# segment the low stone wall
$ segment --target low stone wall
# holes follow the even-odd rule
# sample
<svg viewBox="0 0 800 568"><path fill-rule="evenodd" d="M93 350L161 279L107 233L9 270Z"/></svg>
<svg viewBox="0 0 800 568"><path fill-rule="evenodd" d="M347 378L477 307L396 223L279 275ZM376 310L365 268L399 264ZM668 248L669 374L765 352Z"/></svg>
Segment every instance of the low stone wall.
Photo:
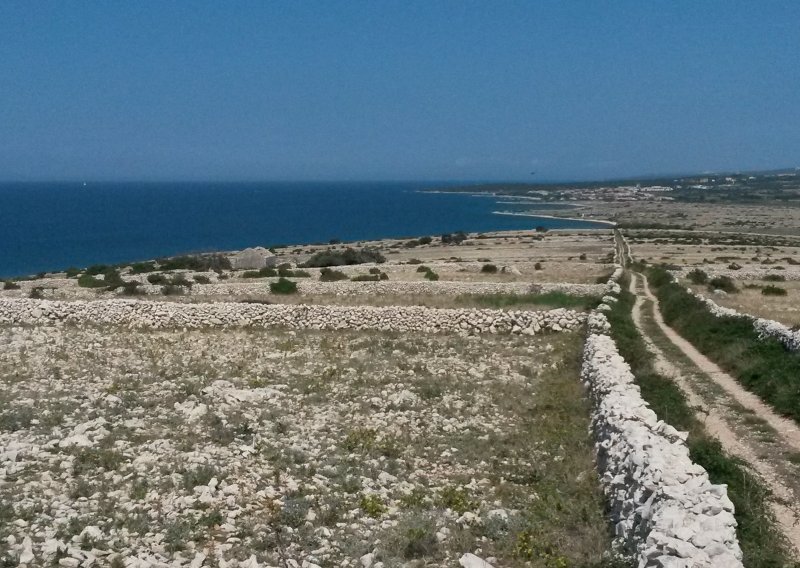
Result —
<svg viewBox="0 0 800 568"><path fill-rule="evenodd" d="M673 276L683 278L691 271L697 269L701 270L711 277L727 276L733 279L744 280L763 280L765 276L782 276L788 281L796 281L800 280L800 270L795 266L784 270L780 270L773 268L744 268L737 270L732 270L727 268L705 265L700 266L692 266L684 267L678 270L670 271Z"/></svg>
<svg viewBox="0 0 800 568"><path fill-rule="evenodd" d="M322 282L316 280L299 278L293 280L297 283L299 295L332 295L336 296L381 295L442 295L447 296L503 294L527 294L561 292L571 295L591 295L600 296L608 291L608 285L602 284L505 282L402 281L354 282L350 281ZM265 295L270 293L269 284L278 278L266 278L257 280L243 280L223 281L206 284L197 284L184 290L186 295L203 296L229 296L233 297ZM67 285L57 288L43 288L42 293L46 299L95 299L99 293L108 294L95 289L77 287L72 280ZM27 298L32 284L16 291L7 291L0 293L0 297ZM144 283L138 289L148 295L160 295L162 286Z"/></svg>
<svg viewBox="0 0 800 568"><path fill-rule="evenodd" d="M62 323L89 323L118 325L128 327L176 328L227 327L283 327L293 329L314 329L337 330L345 329L435 333L440 332L456 332L465 334L504 333L532 335L544 331L566 331L575 329L585 322L585 314L571 310L561 309L546 311L508 311L485 309L437 309L418 306L404 307L340 306L257 304L220 302L192 304L128 300L60 301L21 299L0 299L0 324L23 324L42 325Z"/></svg>
<svg viewBox="0 0 800 568"><path fill-rule="evenodd" d="M613 340L607 335L611 325L602 313L594 312L588 316L589 331L585 345L581 375L593 403L592 427L596 441L598 467L615 526L616 542L623 550L633 553L640 567L716 567L737 568L742 566L742 555L736 535L736 522L725 485L712 485L704 468L692 462L685 441L686 435L660 420L643 399L629 366L619 354Z"/></svg>
<svg viewBox="0 0 800 568"><path fill-rule="evenodd" d="M800 330L796 331L785 325L779 322L739 312L736 310L718 305L712 300L694 291L690 288L686 288L688 292L703 302L712 314L718 317L743 317L751 320L755 329L761 338L774 338L781 342L788 350L795 351L800 351Z"/></svg>

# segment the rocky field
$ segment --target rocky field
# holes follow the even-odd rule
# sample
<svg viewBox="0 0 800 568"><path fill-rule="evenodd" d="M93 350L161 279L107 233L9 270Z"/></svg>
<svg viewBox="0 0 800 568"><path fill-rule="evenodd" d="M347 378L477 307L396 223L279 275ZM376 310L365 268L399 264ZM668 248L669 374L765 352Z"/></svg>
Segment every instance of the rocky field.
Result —
<svg viewBox="0 0 800 568"><path fill-rule="evenodd" d="M605 557L610 541L588 433L588 408L578 379L582 336L576 333L527 336L400 335L386 332L339 332L230 329L155 331L89 326L0 327L0 564L36 566L353 566L454 566L464 553L472 553L498 566L593 566Z"/></svg>

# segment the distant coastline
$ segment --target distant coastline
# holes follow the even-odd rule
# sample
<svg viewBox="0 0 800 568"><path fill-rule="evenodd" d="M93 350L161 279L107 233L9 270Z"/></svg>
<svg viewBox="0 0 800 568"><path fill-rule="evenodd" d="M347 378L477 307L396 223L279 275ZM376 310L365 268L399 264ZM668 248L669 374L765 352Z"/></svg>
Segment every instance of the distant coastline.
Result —
<svg viewBox="0 0 800 568"><path fill-rule="evenodd" d="M498 215L516 216L549 219L554 219L570 221L579 221L613 227L617 226L616 222L604 220L589 219L548 215L533 213L527 213L504 211L494 211L491 213Z"/></svg>
<svg viewBox="0 0 800 568"><path fill-rule="evenodd" d="M537 215L494 215L497 199L470 199L468 193L422 191L430 182L406 183L287 183L93 183L84 186L78 183L0 183L0 239L5 251L0 257L0 277L5 278L100 264L113 264L202 252L240 250L247 247L326 243L333 239L345 242L391 238L410 238L461 231L476 232L531 230L538 224L549 229L591 230L608 226L596 221Z"/></svg>

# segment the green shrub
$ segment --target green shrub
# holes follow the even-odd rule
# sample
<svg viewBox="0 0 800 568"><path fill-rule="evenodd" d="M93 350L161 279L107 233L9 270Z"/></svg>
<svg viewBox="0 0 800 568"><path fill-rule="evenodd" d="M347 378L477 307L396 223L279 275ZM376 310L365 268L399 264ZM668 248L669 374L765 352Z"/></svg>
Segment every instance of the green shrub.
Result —
<svg viewBox="0 0 800 568"><path fill-rule="evenodd" d="M768 285L761 290L762 295L773 296L787 296L787 290L783 288L773 285Z"/></svg>
<svg viewBox="0 0 800 568"><path fill-rule="evenodd" d="M381 274L381 270L379 268L375 267L369 269L369 274L375 274L379 275Z"/></svg>
<svg viewBox="0 0 800 568"><path fill-rule="evenodd" d="M132 296L141 295L145 292L139 289L140 283L136 281L127 281L122 284L121 289L121 295L128 296Z"/></svg>
<svg viewBox="0 0 800 568"><path fill-rule="evenodd" d="M168 279L165 274L159 273L154 274L150 274L147 276L147 280L150 284L157 285L163 285L168 283Z"/></svg>
<svg viewBox="0 0 800 568"><path fill-rule="evenodd" d="M421 260L414 258L407 260L407 264L411 265L415 265L420 264L423 262Z"/></svg>
<svg viewBox="0 0 800 568"><path fill-rule="evenodd" d="M293 294L297 292L297 284L294 282L285 278L281 277L278 281L269 283L270 291L274 294Z"/></svg>
<svg viewBox="0 0 800 568"><path fill-rule="evenodd" d="M211 279L207 276L203 275L194 275L193 278L194 282L198 283L199 284L209 284Z"/></svg>
<svg viewBox="0 0 800 568"><path fill-rule="evenodd" d="M20 289L20 285L12 280L8 280L4 282L3 289L6 290L16 290Z"/></svg>
<svg viewBox="0 0 800 568"><path fill-rule="evenodd" d="M484 264L481 268L481 272L484 273L496 273L498 270L496 265L492 264Z"/></svg>
<svg viewBox="0 0 800 568"><path fill-rule="evenodd" d="M369 274L363 275L356 275L349 280L356 282L374 282L379 281L380 277L379 275Z"/></svg>
<svg viewBox="0 0 800 568"><path fill-rule="evenodd" d="M732 293L737 292L737 288L734 282L730 277L726 276L718 276L709 280L708 286L710 290L721 290L727 293Z"/></svg>
<svg viewBox="0 0 800 568"><path fill-rule="evenodd" d="M764 282L765 281L782 282L786 281L786 277L784 275L776 274L768 274L763 277Z"/></svg>
<svg viewBox="0 0 800 568"><path fill-rule="evenodd" d="M183 295L185 290L184 287L171 284L168 284L161 287L161 294L165 296L170 296Z"/></svg>
<svg viewBox="0 0 800 568"><path fill-rule="evenodd" d="M230 261L226 256L219 254L210 254L206 255L193 255L181 256L158 260L161 270L189 270L199 272L204 272L222 270L230 270L232 267Z"/></svg>
<svg viewBox="0 0 800 568"><path fill-rule="evenodd" d="M304 263L298 266L305 267L326 267L350 265L369 263L383 263L386 259L380 252L374 249L364 248L357 250L348 247L343 251L337 251L329 250L316 253Z"/></svg>
<svg viewBox="0 0 800 568"><path fill-rule="evenodd" d="M156 270L156 264L152 261L145 262L140 262L132 264L130 272L132 274L139 274L153 272Z"/></svg>
<svg viewBox="0 0 800 568"><path fill-rule="evenodd" d="M583 260L581 261L587 260L587 255L585 253L581 253L579 256L579 260Z"/></svg>
<svg viewBox="0 0 800 568"><path fill-rule="evenodd" d="M278 267L278 276L282 277L308 278L312 275L306 271L300 270L291 270L288 268L282 267Z"/></svg>
<svg viewBox="0 0 800 568"><path fill-rule="evenodd" d="M542 270L543 268L543 266L541 262L536 262L534 265L534 270Z"/></svg>
<svg viewBox="0 0 800 568"><path fill-rule="evenodd" d="M258 270L244 271L241 275L242 278L256 278L273 277L278 276L278 272L276 269L269 267L265 267Z"/></svg>
<svg viewBox="0 0 800 568"><path fill-rule="evenodd" d="M429 267L422 265L420 266L418 266L416 270L417 273L423 273L427 272L431 270Z"/></svg>
<svg viewBox="0 0 800 568"><path fill-rule="evenodd" d="M320 281L326 282L330 282L343 280L347 280L348 276L344 273L340 271L333 270L329 268L323 268L320 272Z"/></svg>
<svg viewBox="0 0 800 568"><path fill-rule="evenodd" d="M84 270L84 273L93 276L104 274L109 270L113 268L107 265L102 264L100 265L94 265L90 266Z"/></svg>
<svg viewBox="0 0 800 568"><path fill-rule="evenodd" d="M423 277L430 281L438 281L439 279L439 275L433 271L431 270L426 271Z"/></svg>
<svg viewBox="0 0 800 568"><path fill-rule="evenodd" d="M70 267L65 270L65 274L67 278L74 278L78 276L80 274L81 270L75 267Z"/></svg>
<svg viewBox="0 0 800 568"><path fill-rule="evenodd" d="M193 286L193 282L192 282L187 279L185 274L180 273L172 276L172 277L169 283L174 286L179 286L187 288L191 288Z"/></svg>
<svg viewBox="0 0 800 568"><path fill-rule="evenodd" d="M43 292L43 288L41 287L35 287L30 290L28 297L32 299L43 299L44 297Z"/></svg>
<svg viewBox="0 0 800 568"><path fill-rule="evenodd" d="M467 239L467 235L463 231L459 231L454 233L449 233L441 235L441 242L444 244L460 244Z"/></svg>
<svg viewBox="0 0 800 568"><path fill-rule="evenodd" d="M383 272L382 271L379 275L379 279L382 280L389 280L389 277L387 273Z"/></svg>
<svg viewBox="0 0 800 568"><path fill-rule="evenodd" d="M78 286L86 288L103 288L107 286L104 280L98 279L87 273L83 273L78 279Z"/></svg>
<svg viewBox="0 0 800 568"><path fill-rule="evenodd" d="M709 280L706 272L700 269L693 269L686 276L689 281L695 284L706 284Z"/></svg>
<svg viewBox="0 0 800 568"><path fill-rule="evenodd" d="M379 517L389 509L387 507L378 495L371 494L362 496L360 503L360 508L370 517L375 518Z"/></svg>

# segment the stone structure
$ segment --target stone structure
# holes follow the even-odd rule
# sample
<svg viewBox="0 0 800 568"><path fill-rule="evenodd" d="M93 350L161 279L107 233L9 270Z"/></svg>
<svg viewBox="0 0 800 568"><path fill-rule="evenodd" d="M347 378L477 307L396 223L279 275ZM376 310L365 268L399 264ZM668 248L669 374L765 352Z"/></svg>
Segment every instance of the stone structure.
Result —
<svg viewBox="0 0 800 568"><path fill-rule="evenodd" d="M68 301L16 299L0 299L0 324L50 325L67 323L82 324L88 323L119 325L132 328L199 328L212 326L305 329L343 330L347 329L429 333L454 332L469 335L484 333L504 333L532 335L544 331L566 331L576 329L585 322L585 314L571 310L559 309L544 311L509 311L486 309L438 309L419 306L395 307L258 304L221 302L215 303L180 303L128 300Z"/></svg>
<svg viewBox="0 0 800 568"><path fill-rule="evenodd" d="M629 366L619 354L614 342L608 334L611 325L599 310L588 316L588 335L585 345L581 375L593 403L592 429L596 440L597 464L609 503L618 547L634 557L639 567L706 567L737 568L742 566L742 553L737 539L733 505L724 486L711 483L705 470L691 460L685 441L687 434L676 430L658 418L642 397Z"/></svg>
<svg viewBox="0 0 800 568"><path fill-rule="evenodd" d="M231 265L233 269L243 270L248 269L254 269L256 270L270 266L275 266L277 263L277 257L267 249L259 247L245 249L231 256Z"/></svg>

